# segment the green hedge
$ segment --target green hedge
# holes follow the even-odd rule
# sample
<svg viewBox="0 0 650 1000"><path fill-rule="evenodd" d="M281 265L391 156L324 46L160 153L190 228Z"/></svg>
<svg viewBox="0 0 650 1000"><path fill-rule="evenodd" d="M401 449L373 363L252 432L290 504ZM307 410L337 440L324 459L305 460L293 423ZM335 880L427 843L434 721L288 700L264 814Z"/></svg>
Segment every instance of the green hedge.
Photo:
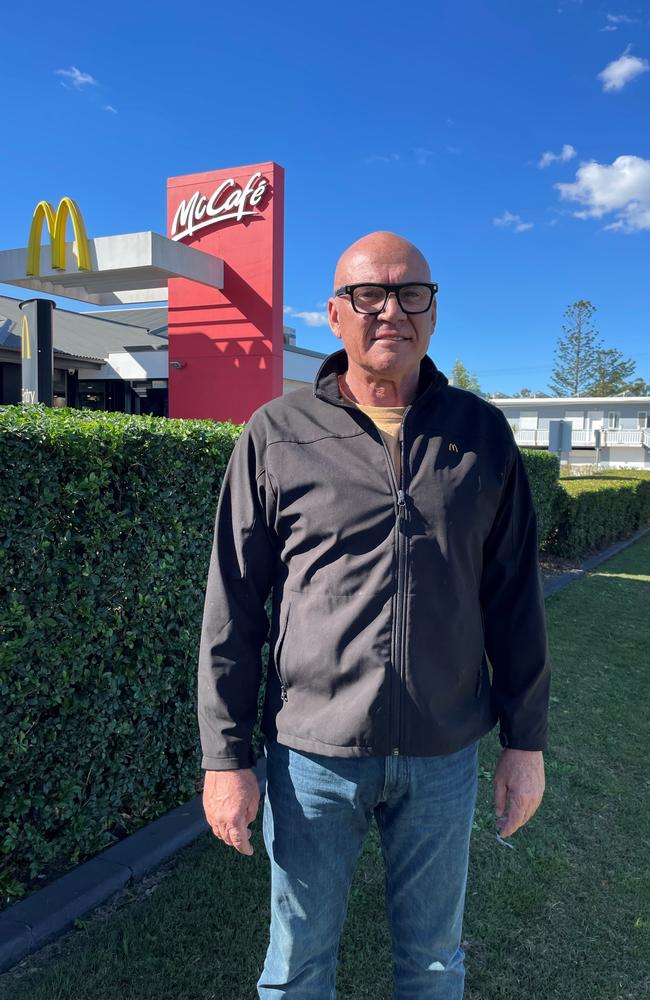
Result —
<svg viewBox="0 0 650 1000"><path fill-rule="evenodd" d="M194 795L201 775L196 718L196 670L202 606L219 484L241 425L38 407L0 407L0 750L0 903L19 895L36 875L64 869Z"/></svg>
<svg viewBox="0 0 650 1000"><path fill-rule="evenodd" d="M610 473L597 476L571 478L560 480L561 491L556 513L556 523L545 547L548 552L563 557L576 557L601 548L614 541L628 536L640 528L650 523L650 476L627 469L625 473Z"/></svg>
<svg viewBox="0 0 650 1000"><path fill-rule="evenodd" d="M544 451L532 449L521 449L521 453L527 473L537 517L538 539L541 548L552 532L556 522L558 503L560 502L558 482L560 470L560 461L557 455Z"/></svg>
<svg viewBox="0 0 650 1000"><path fill-rule="evenodd" d="M196 713L196 669L203 599L217 498L226 464L242 425L18 405L0 409L0 700L0 907L39 883L38 876L63 871L193 795L202 777ZM550 535L556 502L558 465L556 457L543 452L523 451L538 516L540 541ZM261 753L261 734L256 727L255 748ZM268 645L261 652L266 666Z"/></svg>

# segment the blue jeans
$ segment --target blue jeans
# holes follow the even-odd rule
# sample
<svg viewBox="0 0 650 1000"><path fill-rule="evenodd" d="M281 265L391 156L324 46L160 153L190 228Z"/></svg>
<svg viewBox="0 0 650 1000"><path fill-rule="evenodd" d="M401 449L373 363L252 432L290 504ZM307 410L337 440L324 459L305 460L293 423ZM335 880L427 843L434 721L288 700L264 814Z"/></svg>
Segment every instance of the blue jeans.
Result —
<svg viewBox="0 0 650 1000"><path fill-rule="evenodd" d="M271 740L266 740L267 782L263 813L263 832L272 874L270 942L257 988L261 1000L289 997L299 1000L335 1000L338 945L346 914L353 872L374 813L378 827L385 866L386 901L392 941L395 1000L462 1000L464 985L464 954L461 943L470 836L476 799L479 740L452 754L430 757L332 757L294 750Z"/></svg>

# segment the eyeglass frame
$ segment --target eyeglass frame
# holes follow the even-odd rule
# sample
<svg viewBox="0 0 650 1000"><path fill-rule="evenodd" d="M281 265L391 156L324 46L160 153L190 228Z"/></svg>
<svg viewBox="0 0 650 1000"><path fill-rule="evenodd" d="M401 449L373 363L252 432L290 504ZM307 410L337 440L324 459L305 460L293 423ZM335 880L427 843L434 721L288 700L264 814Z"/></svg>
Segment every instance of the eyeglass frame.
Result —
<svg viewBox="0 0 650 1000"><path fill-rule="evenodd" d="M394 293L401 310L407 315L421 315L429 311L439 288L438 283L434 282L410 281L411 282L391 283L359 282L342 286L334 291L334 297L350 296L350 304L356 313L362 315L378 315L385 310L390 294ZM353 290L362 287L374 287L383 289L387 294L380 310L369 312L360 310L355 307L354 303ZM426 286L431 292L431 300L425 309L413 311L407 311L402 305L399 294L400 290L415 285Z"/></svg>

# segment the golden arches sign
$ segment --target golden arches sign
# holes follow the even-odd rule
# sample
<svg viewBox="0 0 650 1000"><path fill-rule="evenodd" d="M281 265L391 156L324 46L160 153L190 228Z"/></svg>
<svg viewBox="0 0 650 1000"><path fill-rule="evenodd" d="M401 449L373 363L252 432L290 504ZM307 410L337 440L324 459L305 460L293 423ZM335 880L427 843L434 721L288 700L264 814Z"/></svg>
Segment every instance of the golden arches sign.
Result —
<svg viewBox="0 0 650 1000"><path fill-rule="evenodd" d="M31 351L29 327L27 318L24 314L22 317L21 330L21 358L25 358L27 360L31 360Z"/></svg>
<svg viewBox="0 0 650 1000"><path fill-rule="evenodd" d="M42 230L45 221L49 233L51 246L51 262L53 270L65 270L65 240L68 217L71 220L77 248L78 267L80 271L92 271L92 267L89 244L84 222L79 208L75 201L68 197L62 197L56 210L48 201L40 201L35 208L30 229L27 252L26 275L38 277L40 273L40 257Z"/></svg>

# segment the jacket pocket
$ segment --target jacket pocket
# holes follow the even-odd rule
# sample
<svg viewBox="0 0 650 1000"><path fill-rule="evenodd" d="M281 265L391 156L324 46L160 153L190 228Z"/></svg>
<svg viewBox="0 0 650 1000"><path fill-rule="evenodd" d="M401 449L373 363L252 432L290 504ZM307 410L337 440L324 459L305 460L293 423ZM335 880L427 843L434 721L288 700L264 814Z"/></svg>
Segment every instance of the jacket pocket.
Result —
<svg viewBox="0 0 650 1000"><path fill-rule="evenodd" d="M483 642L483 651L475 688L475 696L477 699L480 697L483 683L484 675L487 668L485 645L485 620L482 606L479 604L481 619Z"/></svg>
<svg viewBox="0 0 650 1000"><path fill-rule="evenodd" d="M283 700L286 700L286 684L281 671L281 662L282 650L287 635L289 620L291 612L291 603L289 602L284 620L279 633L278 639L275 646L273 659L277 675L280 682Z"/></svg>

